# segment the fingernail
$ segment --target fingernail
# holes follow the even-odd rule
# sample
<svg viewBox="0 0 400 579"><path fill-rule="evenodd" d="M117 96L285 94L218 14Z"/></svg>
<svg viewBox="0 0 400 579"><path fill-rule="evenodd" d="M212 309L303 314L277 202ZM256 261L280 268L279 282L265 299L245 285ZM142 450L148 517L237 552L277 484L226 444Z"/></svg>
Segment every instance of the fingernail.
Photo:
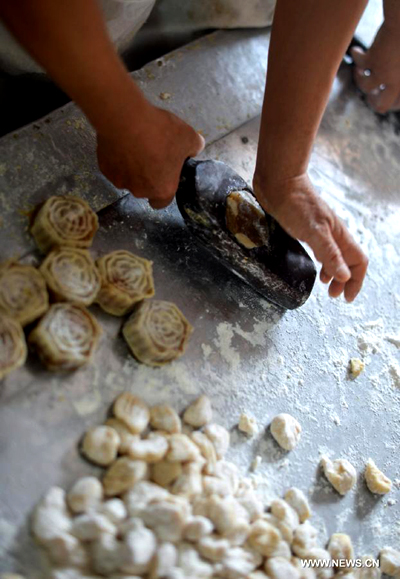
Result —
<svg viewBox="0 0 400 579"><path fill-rule="evenodd" d="M203 136L199 133L198 134L202 142L202 149L200 150L203 150L205 148L206 144L206 142Z"/></svg>

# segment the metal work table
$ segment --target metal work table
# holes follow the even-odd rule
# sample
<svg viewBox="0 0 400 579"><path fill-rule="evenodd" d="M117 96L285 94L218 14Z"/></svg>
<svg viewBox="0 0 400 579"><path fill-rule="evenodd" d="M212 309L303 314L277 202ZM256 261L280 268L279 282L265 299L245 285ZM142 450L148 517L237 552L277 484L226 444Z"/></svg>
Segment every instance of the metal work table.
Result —
<svg viewBox="0 0 400 579"><path fill-rule="evenodd" d="M111 401L124 389L142 396L148 403L169 402L181 409L201 392L213 400L216 420L232 430L231 458L246 471L255 455L261 454L263 461L255 476L266 499L296 485L309 494L314 513L314 522L327 537L333 530L351 533L358 555L377 552L383 545L399 546L400 464L398 459L400 440L400 267L400 141L389 121L380 121L362 102L352 86L350 69L344 66L337 77L311 160L310 176L370 255L370 268L363 292L353 305L331 300L319 282L304 308L288 312L278 310L217 264L189 235L175 205L161 212L152 211L144 201L119 195L98 174L93 161L93 141L84 125L73 125L82 122L75 108L56 114L56 124L63 113L72 135L57 139L59 126L52 136L61 157L67 158L70 152L59 148L79 138L80 146L88 146L87 175L89 186L81 191L88 199L95 189L101 226L93 247L94 255L122 247L154 261L156 297L175 301L196 328L184 358L160 370L139 365L130 355L120 335L121 321L92 308L105 330L92 365L68 376L48 374L35 359L0 383L0 571L14 569L33 577L41 577L39 556L29 537L26 517L43 492L53 483L66 487L82 474L99 471L81 459L76 446L86 428L103 421ZM234 119L221 121L219 130L208 93L214 89L205 82L197 96L212 137L203 157L223 159L250 181L254 165L258 129L262 71L261 64L250 100L252 120L244 124L243 107ZM74 155L65 164L65 174L53 182L51 170L46 169L41 190L39 178L32 197L27 186L32 167L25 171L25 160L37 165L35 144L32 159L21 149L19 189L15 199L9 198L9 221L0 231L1 255L19 253L34 262L37 258L27 237L18 233L27 222L25 215L14 216L23 191L30 203L76 183L63 177L73 173ZM341 499L317 470L322 453L349 458L360 474L357 488ZM278 449L268 430L268 424L277 412L288 412L298 418L304 430L300 445L290 454ZM371 456L395 484L390 496L377 499L366 490L361 474L366 460ZM254 47L249 59L266 52L267 40L261 33L217 33L220 51L228 38L240 53L240 41ZM258 436L250 440L236 430L238 419L243 410L254 415L262 428ZM229 74L222 97L242 102L246 86ZM367 369L355 381L348 377L349 358L364 357ZM204 44L181 54L201 56ZM0 141L0 149L6 156L11 136ZM173 93L173 87L165 81L155 89ZM10 175L18 171L7 156ZM217 66L225 64L224 55Z"/></svg>

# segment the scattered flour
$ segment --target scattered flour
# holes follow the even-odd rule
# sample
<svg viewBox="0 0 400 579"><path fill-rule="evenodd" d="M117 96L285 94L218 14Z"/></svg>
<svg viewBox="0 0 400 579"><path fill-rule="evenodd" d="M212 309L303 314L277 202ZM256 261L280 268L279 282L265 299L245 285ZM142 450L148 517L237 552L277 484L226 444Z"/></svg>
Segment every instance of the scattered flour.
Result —
<svg viewBox="0 0 400 579"><path fill-rule="evenodd" d="M201 346L203 353L204 359L207 360L211 354L212 353L212 349L210 345L202 343Z"/></svg>
<svg viewBox="0 0 400 579"><path fill-rule="evenodd" d="M216 329L218 337L213 341L217 348L219 348L221 356L225 362L229 365L230 369L233 370L237 369L240 363L240 355L237 349L232 346L232 340L234 336L234 330L232 325L226 322L223 322L218 325Z"/></svg>

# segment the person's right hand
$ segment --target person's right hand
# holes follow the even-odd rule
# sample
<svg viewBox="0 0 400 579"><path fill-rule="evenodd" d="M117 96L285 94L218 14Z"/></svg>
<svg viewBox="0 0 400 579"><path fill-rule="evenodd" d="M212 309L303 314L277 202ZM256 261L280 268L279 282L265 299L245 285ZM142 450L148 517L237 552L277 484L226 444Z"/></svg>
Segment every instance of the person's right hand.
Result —
<svg viewBox="0 0 400 579"><path fill-rule="evenodd" d="M170 204L176 193L183 164L187 158L198 155L204 148L204 139L190 126L173 114L147 103L140 111L134 110L131 118L124 118L124 124L117 127L112 125L105 133L98 133L98 144L97 153L100 170L116 187L129 190L135 197L148 199L153 208L160 209Z"/></svg>

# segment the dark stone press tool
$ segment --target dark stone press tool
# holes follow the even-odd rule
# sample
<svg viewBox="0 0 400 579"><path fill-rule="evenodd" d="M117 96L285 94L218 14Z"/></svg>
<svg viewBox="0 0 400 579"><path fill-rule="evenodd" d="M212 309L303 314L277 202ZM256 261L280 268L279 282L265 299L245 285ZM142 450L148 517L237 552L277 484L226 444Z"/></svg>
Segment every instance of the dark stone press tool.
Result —
<svg viewBox="0 0 400 579"><path fill-rule="evenodd" d="M264 212L255 200L252 190L242 178L224 163L216 161L197 161L190 159L184 165L176 198L178 206L187 226L213 256L265 298L277 305L287 309L294 309L303 305L311 293L316 275L316 269L312 260L301 244L286 233L274 218ZM236 193L240 192L250 200L250 204L244 205L244 211L253 210L252 201L257 205L262 216L258 221L258 231L254 230L249 236L255 241L256 247L245 236L246 246L239 241L243 236L233 234L227 223L227 209ZM230 214L238 220L236 206ZM249 221L254 221L250 215Z"/></svg>

